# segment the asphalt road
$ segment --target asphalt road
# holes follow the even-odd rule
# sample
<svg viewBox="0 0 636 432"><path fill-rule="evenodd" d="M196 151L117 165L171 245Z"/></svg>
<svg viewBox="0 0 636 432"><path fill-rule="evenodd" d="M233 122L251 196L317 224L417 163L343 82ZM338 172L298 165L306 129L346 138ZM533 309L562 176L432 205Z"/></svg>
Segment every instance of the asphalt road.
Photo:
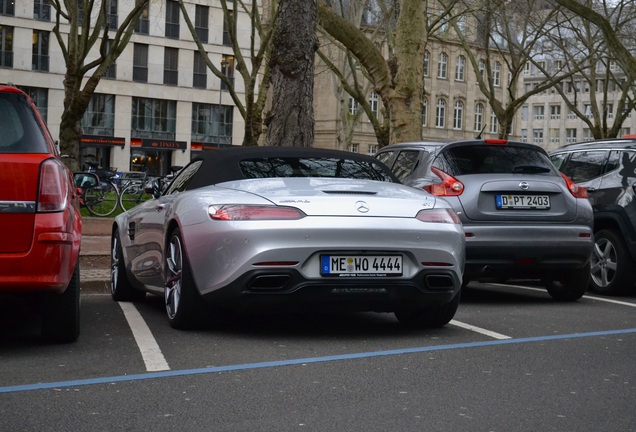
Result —
<svg viewBox="0 0 636 432"><path fill-rule="evenodd" d="M454 323L438 330L406 331L391 314L380 314L232 317L224 330L175 331L168 326L160 298L152 297L138 304L117 304L106 295L84 295L82 301L83 323L79 342L68 345L42 345L31 315L14 306L0 317L0 431L365 431L636 431L636 297L607 297L587 296L575 303L556 303L541 289L492 284L466 289Z"/></svg>

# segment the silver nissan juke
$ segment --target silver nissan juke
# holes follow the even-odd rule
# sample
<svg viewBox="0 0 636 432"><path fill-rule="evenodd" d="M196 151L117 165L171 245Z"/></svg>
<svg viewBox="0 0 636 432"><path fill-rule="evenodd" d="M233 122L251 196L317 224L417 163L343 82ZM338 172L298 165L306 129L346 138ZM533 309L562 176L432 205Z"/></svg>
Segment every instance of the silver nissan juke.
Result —
<svg viewBox="0 0 636 432"><path fill-rule="evenodd" d="M399 183L389 169L373 157L340 151L297 147L230 147L207 151L182 169L163 193L116 217L113 227L111 294L116 301L141 300L147 292L163 295L169 323L176 328L192 328L204 322L222 325L226 311L267 312L283 310L352 311L393 312L403 325L419 327L441 327L453 318L459 304L464 265L465 233L455 211L446 200Z"/></svg>

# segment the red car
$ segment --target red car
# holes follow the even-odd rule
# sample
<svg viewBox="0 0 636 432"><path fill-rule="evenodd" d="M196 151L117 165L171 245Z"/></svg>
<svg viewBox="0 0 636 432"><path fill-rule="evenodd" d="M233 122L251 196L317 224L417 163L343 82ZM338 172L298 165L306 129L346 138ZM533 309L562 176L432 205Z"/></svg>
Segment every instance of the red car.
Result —
<svg viewBox="0 0 636 432"><path fill-rule="evenodd" d="M56 145L31 99L22 91L10 85L0 85L0 224L3 228L3 235L0 244L0 301L23 297L36 300L36 305L41 306L42 324L42 336L45 340L55 342L72 342L78 338L80 329L80 296L79 255L82 225L79 207L79 195L74 183L72 174L62 162Z"/></svg>

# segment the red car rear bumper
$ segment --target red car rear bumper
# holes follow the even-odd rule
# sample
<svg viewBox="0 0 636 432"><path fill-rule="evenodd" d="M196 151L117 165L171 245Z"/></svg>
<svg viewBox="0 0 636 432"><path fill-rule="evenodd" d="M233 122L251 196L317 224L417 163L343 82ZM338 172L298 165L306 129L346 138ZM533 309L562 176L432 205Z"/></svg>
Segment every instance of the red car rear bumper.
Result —
<svg viewBox="0 0 636 432"><path fill-rule="evenodd" d="M68 285L78 260L81 241L81 220L79 216L70 217L68 211L59 213L37 214L35 222L33 241L29 250L24 253L0 253L0 293L26 293L42 291L63 292Z"/></svg>

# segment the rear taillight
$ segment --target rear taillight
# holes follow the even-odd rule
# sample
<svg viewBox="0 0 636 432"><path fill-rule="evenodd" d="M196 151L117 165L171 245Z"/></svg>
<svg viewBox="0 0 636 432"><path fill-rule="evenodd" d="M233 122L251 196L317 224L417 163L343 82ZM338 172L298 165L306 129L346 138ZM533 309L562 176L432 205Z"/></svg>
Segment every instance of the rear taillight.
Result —
<svg viewBox="0 0 636 432"><path fill-rule="evenodd" d="M587 188L578 185L572 182L567 176L562 173L560 173L566 183L566 185L568 189L575 198L588 198Z"/></svg>
<svg viewBox="0 0 636 432"><path fill-rule="evenodd" d="M417 219L424 222L439 223L461 224L461 220L455 211L451 209L445 208L438 209L432 209L420 210L416 216Z"/></svg>
<svg viewBox="0 0 636 432"><path fill-rule="evenodd" d="M57 159L48 159L41 164L40 171L40 175L39 192L37 206L37 212L55 212L64 210L67 206L68 196L67 177L65 168Z"/></svg>
<svg viewBox="0 0 636 432"><path fill-rule="evenodd" d="M209 206L209 215L214 220L293 220L302 219L306 215L301 211L292 207L271 206L249 205L223 205L219 206Z"/></svg>
<svg viewBox="0 0 636 432"><path fill-rule="evenodd" d="M423 189L432 194L438 196L458 196L462 194L465 186L458 180L436 167L431 167L431 171L442 180L442 183L424 186Z"/></svg>

